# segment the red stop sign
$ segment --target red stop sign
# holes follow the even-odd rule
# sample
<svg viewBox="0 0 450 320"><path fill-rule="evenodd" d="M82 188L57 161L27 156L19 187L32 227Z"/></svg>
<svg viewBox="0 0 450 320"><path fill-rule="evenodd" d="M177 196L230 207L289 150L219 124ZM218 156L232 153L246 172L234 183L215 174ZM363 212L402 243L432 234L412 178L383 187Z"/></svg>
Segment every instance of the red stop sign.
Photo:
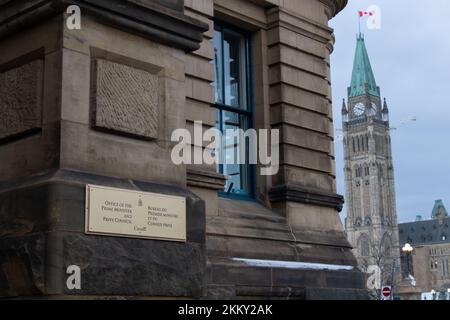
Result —
<svg viewBox="0 0 450 320"><path fill-rule="evenodd" d="M384 287L383 286L382 293L384 297L390 297L391 295L391 287L386 287L388 286Z"/></svg>

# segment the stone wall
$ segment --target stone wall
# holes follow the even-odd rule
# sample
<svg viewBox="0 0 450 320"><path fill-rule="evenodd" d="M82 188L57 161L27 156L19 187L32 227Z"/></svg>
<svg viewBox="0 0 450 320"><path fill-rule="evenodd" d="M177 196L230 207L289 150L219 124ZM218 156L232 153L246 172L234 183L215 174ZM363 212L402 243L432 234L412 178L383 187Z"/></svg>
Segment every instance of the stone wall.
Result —
<svg viewBox="0 0 450 320"><path fill-rule="evenodd" d="M199 298L203 296L206 263L205 240L205 202L186 189L186 168L172 163L170 155L172 148L171 135L174 130L185 126L185 53L199 48L202 35L209 26L185 15L179 1L160 3L145 1L138 5L125 1L110 3L106 12L103 1L78 1L82 14L82 28L71 30L66 27L65 1L17 1L0 5L0 97L2 125L0 131L0 156L2 160L0 177L0 297L66 297L70 296L97 297L180 297ZM87 235L85 230L86 184L91 184L186 197L187 241L183 243ZM81 290L73 291L66 286L66 268L75 264L81 268ZM97 10L91 10L94 2Z"/></svg>
<svg viewBox="0 0 450 320"><path fill-rule="evenodd" d="M343 232L339 217L343 199L336 194L329 61L334 39L327 21L346 5L346 1L316 0L233 0L113 1L106 7L104 0L77 1L83 13L81 30L69 30L65 24L65 1L16 1L6 11L0 3L0 47L0 79L0 111L6 120L0 129L0 157L4 159L0 177L0 297L34 296L132 297L247 298L292 297L302 299L365 298L364 282ZM279 129L281 133L281 169L275 177L256 176L256 201L237 201L218 197L218 191L223 189L225 177L217 173L215 166L174 165L171 160L171 133L178 128L193 130L194 121L202 121L205 128L215 127L213 46L212 40L215 20L234 25L251 33L255 128L260 129ZM187 243L86 235L84 231L85 184L92 184L180 196L187 198ZM294 271L267 267L251 268L236 262L234 258L261 259L341 265L344 269L312 272L306 268ZM65 287L65 268L72 264L81 266L84 275L81 292L70 292Z"/></svg>

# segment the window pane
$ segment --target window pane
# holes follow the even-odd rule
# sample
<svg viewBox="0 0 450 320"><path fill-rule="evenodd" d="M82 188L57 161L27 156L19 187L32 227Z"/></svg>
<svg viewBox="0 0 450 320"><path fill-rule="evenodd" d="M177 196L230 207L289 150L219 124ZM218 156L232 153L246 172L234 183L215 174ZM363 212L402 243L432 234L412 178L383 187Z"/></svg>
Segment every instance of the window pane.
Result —
<svg viewBox="0 0 450 320"><path fill-rule="evenodd" d="M218 103L224 103L223 96L223 75L222 42L222 33L216 30L214 33L213 43L214 45L214 51L215 79L214 85L215 89L215 101Z"/></svg>
<svg viewBox="0 0 450 320"><path fill-rule="evenodd" d="M225 104L237 108L246 109L246 98L245 90L246 86L245 75L245 40L242 35L229 31L224 31L224 38L223 46L224 54L224 64L225 98Z"/></svg>
<svg viewBox="0 0 450 320"><path fill-rule="evenodd" d="M247 130L248 117L232 112L222 111L222 127L224 135L223 148L224 146L223 155L226 163L223 165L223 174L231 177L227 182L225 189L227 192L231 188L231 193L248 194L250 193L249 177L248 160L246 141L238 141L239 137L227 134L227 130L231 130L236 133L238 129ZM241 152L244 152L244 155L246 163L240 162ZM225 164L233 162L233 164Z"/></svg>
<svg viewBox="0 0 450 320"><path fill-rule="evenodd" d="M220 154L222 163L217 166L218 171L229 177L224 190L232 194L237 194L251 196L252 190L251 171L253 167L248 164L248 147L245 141L237 141L238 137L238 130L245 131L249 129L251 115L243 112L240 110L247 110L247 80L248 74L246 62L247 49L246 45L247 41L246 37L241 33L224 28L217 24L213 40L215 55L214 61L215 65L215 93L217 113L216 125L223 133L222 149ZM227 130L233 132L227 136ZM236 112L232 111L236 108Z"/></svg>

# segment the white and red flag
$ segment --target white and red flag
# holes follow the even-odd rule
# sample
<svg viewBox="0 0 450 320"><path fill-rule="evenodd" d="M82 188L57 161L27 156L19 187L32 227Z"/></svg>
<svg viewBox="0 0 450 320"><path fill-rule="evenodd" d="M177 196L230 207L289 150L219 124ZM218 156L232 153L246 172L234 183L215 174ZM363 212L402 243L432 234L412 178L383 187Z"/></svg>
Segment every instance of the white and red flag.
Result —
<svg viewBox="0 0 450 320"><path fill-rule="evenodd" d="M365 10L359 10L357 11L359 18L359 26L361 23L362 18L367 18L367 28L371 30L376 29L381 29L381 8L375 5L371 5Z"/></svg>
<svg viewBox="0 0 450 320"><path fill-rule="evenodd" d="M373 16L375 13L372 11L358 11L359 17L368 16Z"/></svg>

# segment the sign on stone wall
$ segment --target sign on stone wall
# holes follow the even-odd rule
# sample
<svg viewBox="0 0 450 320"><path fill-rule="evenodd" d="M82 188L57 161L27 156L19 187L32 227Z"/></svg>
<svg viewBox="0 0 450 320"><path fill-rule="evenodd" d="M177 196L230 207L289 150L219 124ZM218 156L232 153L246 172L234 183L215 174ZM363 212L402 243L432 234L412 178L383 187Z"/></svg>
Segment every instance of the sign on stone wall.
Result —
<svg viewBox="0 0 450 320"><path fill-rule="evenodd" d="M93 234L111 236L154 239L185 242L186 240L186 199L181 197L105 187L92 185L86 185L86 217L85 230L87 234Z"/></svg>

